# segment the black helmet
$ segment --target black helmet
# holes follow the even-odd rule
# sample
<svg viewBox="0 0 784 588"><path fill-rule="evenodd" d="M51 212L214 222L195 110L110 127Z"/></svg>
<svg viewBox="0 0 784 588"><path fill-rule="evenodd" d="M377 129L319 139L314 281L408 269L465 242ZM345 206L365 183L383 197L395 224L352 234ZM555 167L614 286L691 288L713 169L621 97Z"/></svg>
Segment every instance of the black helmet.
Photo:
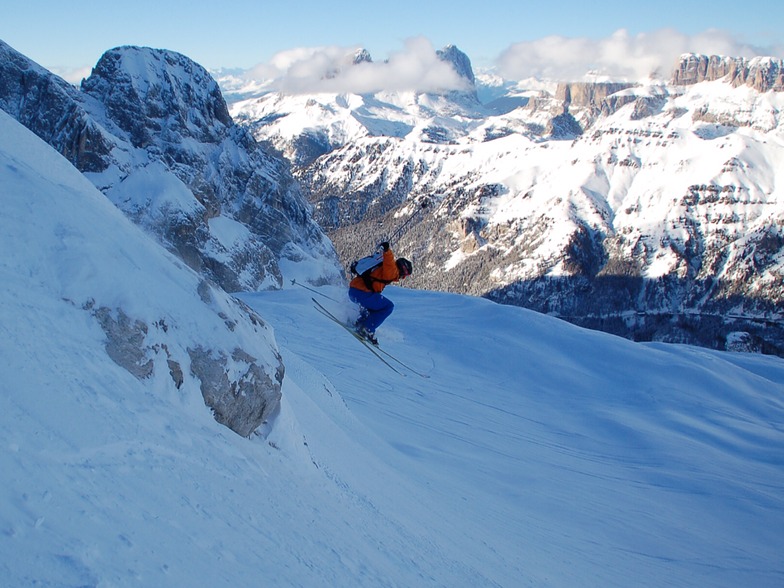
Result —
<svg viewBox="0 0 784 588"><path fill-rule="evenodd" d="M401 278L404 278L412 274L413 268L412 263L408 260L404 258L399 258L395 261Z"/></svg>

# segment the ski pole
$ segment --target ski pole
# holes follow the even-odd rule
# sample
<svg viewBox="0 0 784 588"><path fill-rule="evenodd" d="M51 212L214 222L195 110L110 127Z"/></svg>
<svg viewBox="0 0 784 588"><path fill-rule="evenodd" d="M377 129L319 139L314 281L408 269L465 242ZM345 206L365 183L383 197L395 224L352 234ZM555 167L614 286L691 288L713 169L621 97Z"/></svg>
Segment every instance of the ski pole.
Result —
<svg viewBox="0 0 784 588"><path fill-rule="evenodd" d="M333 298L314 289L304 285L298 282L294 279L291 280L292 285L297 285L310 291L314 293L324 297L335 302L340 302Z"/></svg>
<svg viewBox="0 0 784 588"><path fill-rule="evenodd" d="M428 200L424 198L421 203L420 208L405 221L392 235L388 240L388 242L392 242L397 240L402 235L405 228L428 206Z"/></svg>

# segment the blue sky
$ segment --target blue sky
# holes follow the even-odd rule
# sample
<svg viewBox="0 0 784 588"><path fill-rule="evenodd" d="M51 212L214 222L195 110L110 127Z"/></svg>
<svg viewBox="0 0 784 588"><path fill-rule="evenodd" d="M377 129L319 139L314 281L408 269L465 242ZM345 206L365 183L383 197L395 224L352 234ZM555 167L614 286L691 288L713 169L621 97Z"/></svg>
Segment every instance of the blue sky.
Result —
<svg viewBox="0 0 784 588"><path fill-rule="evenodd" d="M123 3L96 0L1 0L0 39L48 69L72 78L80 71L86 76L105 50L121 45L140 45L179 51L209 69L224 67L248 69L270 61L277 53L303 47L366 47L377 62L404 50L410 38L425 38L437 49L452 43L467 53L476 68L491 66L503 61L517 65L510 70L521 77L531 67L537 74L551 66L549 57L560 49L589 54L594 59L613 59L616 51L626 59L651 50L670 54L675 51L722 52L784 56L784 14L773 0L690 2L666 0L655 2L593 5L584 1L566 0L557 3L514 0L488 0L467 5L451 0L404 0L380 2L371 0L357 2L302 0L293 3L238 0L221 3L203 3L181 0L139 0ZM555 55L552 67L561 67L572 58L568 55ZM577 70L585 65L576 59ZM619 35L627 41L618 44Z"/></svg>

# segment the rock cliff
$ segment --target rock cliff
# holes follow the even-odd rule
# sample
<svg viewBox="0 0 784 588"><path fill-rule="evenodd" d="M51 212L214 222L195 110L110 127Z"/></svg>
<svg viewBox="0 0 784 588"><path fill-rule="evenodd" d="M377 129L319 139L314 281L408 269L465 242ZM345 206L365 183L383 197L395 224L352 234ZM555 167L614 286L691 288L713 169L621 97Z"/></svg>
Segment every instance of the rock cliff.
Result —
<svg viewBox="0 0 784 588"><path fill-rule="evenodd" d="M778 92L784 91L784 62L780 59L769 57L757 57L751 59L713 55L691 54L684 54L680 59L674 70L672 77L672 83L678 85L693 85L701 82L725 79L735 87L746 85L752 87L759 92L773 91Z"/></svg>

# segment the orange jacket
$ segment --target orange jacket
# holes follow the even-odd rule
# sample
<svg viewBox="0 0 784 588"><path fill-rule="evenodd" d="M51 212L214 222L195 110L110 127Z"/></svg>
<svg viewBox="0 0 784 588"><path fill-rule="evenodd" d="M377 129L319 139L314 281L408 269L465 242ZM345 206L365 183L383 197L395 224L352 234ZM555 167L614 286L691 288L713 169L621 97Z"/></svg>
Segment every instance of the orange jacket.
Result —
<svg viewBox="0 0 784 588"><path fill-rule="evenodd" d="M390 283L400 279L399 271L396 264L395 256L391 250L384 251L382 264L370 273L370 280L372 289L368 288L364 280L361 276L357 276L350 282L349 287L368 292L382 292L385 286Z"/></svg>

